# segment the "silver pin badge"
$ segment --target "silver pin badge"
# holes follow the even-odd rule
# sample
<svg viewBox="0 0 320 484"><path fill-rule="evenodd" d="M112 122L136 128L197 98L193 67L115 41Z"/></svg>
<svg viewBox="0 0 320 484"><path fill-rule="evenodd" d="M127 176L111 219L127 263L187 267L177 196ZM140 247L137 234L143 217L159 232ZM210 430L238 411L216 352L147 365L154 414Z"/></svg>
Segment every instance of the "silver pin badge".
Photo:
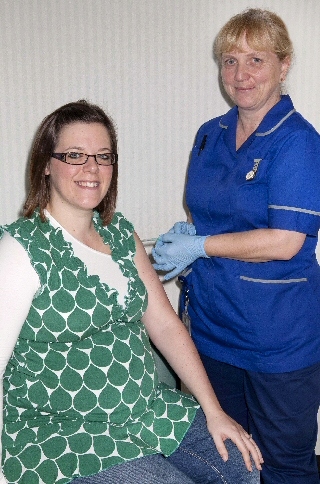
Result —
<svg viewBox="0 0 320 484"><path fill-rule="evenodd" d="M253 179L256 175L259 165L262 160L263 159L254 159L254 162L253 169L249 171L246 175L246 180L249 181Z"/></svg>

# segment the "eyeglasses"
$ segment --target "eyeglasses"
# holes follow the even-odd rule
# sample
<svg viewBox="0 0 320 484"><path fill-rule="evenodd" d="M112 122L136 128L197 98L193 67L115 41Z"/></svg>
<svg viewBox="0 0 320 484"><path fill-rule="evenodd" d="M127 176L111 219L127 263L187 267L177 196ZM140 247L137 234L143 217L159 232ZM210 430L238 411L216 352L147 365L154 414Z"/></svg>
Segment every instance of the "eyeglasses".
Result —
<svg viewBox="0 0 320 484"><path fill-rule="evenodd" d="M52 153L52 157L53 157L65 163L72 165L84 165L88 161L89 157L94 157L96 164L104 166L109 166L115 164L118 160L118 154L114 153L105 152L103 153L99 153L95 155L89 155L84 153L74 152L69 152L65 153Z"/></svg>

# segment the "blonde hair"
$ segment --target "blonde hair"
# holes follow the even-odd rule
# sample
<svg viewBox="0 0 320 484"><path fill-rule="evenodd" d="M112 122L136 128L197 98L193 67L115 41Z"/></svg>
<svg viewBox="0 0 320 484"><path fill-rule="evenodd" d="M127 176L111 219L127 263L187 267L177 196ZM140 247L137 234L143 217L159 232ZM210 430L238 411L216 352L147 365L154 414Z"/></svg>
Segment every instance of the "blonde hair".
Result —
<svg viewBox="0 0 320 484"><path fill-rule="evenodd" d="M251 8L244 11L232 17L222 28L215 39L214 46L214 53L215 57L220 64L222 54L235 50L241 50L241 43L244 35L249 46L258 51L270 51L276 54L281 62L287 57L292 58L293 52L293 46L286 26L280 17L271 11Z"/></svg>

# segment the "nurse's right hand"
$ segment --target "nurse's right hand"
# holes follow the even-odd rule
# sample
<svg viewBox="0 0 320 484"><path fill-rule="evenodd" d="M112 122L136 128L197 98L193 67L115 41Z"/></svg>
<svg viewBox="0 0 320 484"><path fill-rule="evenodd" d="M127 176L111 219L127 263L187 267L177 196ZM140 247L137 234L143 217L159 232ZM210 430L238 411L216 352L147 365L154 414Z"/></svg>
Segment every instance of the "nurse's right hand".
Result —
<svg viewBox="0 0 320 484"><path fill-rule="evenodd" d="M169 272L164 276L164 280L168 280L178 275L188 266L194 262L197 258L202 257L206 258L208 257L205 251L204 246L205 240L207 236L188 235L172 233L166 233L158 238L156 245L152 250L152 255L155 261L153 265L154 269Z"/></svg>

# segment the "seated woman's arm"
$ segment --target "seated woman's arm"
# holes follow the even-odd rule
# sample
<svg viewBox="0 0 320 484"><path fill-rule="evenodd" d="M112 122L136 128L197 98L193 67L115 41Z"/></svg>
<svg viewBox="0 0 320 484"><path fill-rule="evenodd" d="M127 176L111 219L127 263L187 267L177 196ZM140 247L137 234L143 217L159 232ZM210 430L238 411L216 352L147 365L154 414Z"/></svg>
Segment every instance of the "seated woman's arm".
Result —
<svg viewBox="0 0 320 484"><path fill-rule="evenodd" d="M35 271L32 267L27 254L20 244L7 233L5 232L0 242L0 436L2 432L3 420L3 376L7 365L17 340L23 324L29 311L32 300L39 286L39 278ZM0 469L0 484L4 484L7 482ZM0 440L0 457L2 454L2 446Z"/></svg>
<svg viewBox="0 0 320 484"><path fill-rule="evenodd" d="M142 320L146 327L151 340L163 355L179 377L187 386L192 393L196 397L206 416L208 428L215 442L217 448L222 458L227 461L228 455L223 441L229 438L235 443L241 452L248 469L251 470L250 452L257 468L261 470L261 455L256 446L242 427L224 413L220 406L203 366L195 346L186 329L174 311L169 301L156 273L153 268L140 240L136 237L137 250L135 258L135 262L140 276L146 286L148 293L148 306Z"/></svg>

